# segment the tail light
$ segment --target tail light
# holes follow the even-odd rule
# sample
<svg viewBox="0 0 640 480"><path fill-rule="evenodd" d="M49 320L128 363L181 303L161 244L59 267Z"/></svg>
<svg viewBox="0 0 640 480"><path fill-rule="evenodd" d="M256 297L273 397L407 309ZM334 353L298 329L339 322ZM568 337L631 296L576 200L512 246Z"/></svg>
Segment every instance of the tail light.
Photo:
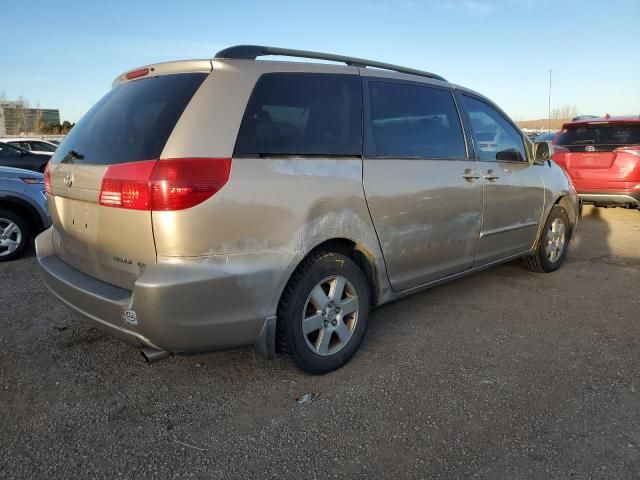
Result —
<svg viewBox="0 0 640 480"><path fill-rule="evenodd" d="M44 183L47 194L51 194L51 179L50 166L48 162L47 164L44 173Z"/></svg>
<svg viewBox="0 0 640 480"><path fill-rule="evenodd" d="M615 149L614 152L621 152L628 153L633 155L640 156L640 145L630 145L632 146L628 146L620 147Z"/></svg>
<svg viewBox="0 0 640 480"><path fill-rule="evenodd" d="M556 163L562 168L566 170L567 167L565 161L565 154L569 152L567 148L555 145L554 144L553 151L552 159Z"/></svg>
<svg viewBox="0 0 640 480"><path fill-rule="evenodd" d="M140 210L170 211L186 209L201 203L215 194L227 183L230 174L231 158L181 158L144 161L113 165L108 168L104 175L99 196L99 204L109 207Z"/></svg>

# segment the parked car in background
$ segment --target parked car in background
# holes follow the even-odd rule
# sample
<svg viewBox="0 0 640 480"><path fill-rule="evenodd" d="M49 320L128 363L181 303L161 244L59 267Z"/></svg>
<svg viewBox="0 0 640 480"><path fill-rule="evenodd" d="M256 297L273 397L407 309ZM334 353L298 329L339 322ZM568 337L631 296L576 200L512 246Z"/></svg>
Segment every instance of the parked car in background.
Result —
<svg viewBox="0 0 640 480"><path fill-rule="evenodd" d="M6 139L0 139L0 141L23 149L32 152L30 153L42 154L52 156L58 145L50 141L33 138L8 138Z"/></svg>
<svg viewBox="0 0 640 480"><path fill-rule="evenodd" d="M48 167L49 202L54 226L37 237L37 256L46 283L55 295L97 326L140 348L149 362L173 353L203 351L252 344L266 358L278 351L288 353L308 373L324 373L340 367L356 352L365 334L370 308L409 294L519 257L534 272L553 272L563 264L578 217L578 198L566 174L550 160L548 143L531 144L509 117L485 96L449 83L436 74L350 57L257 46L239 46L220 51L213 60L178 61L145 66L117 76L110 91L89 110L64 139ZM330 60L348 65L255 60L265 54Z"/></svg>
<svg viewBox="0 0 640 480"><path fill-rule="evenodd" d="M525 134L528 139L533 142L535 138L538 134L534 132L527 132Z"/></svg>
<svg viewBox="0 0 640 480"><path fill-rule="evenodd" d="M573 117L571 121L574 122L584 120L599 118L601 116L595 115L588 114L584 115L579 115L575 117Z"/></svg>
<svg viewBox="0 0 640 480"><path fill-rule="evenodd" d="M606 117L565 123L555 140L553 158L569 175L583 202L603 206L623 206L640 208L640 116L624 117Z"/></svg>
<svg viewBox="0 0 640 480"><path fill-rule="evenodd" d="M536 142L552 142L555 137L557 134L557 132L548 132L540 134L534 137L533 141Z"/></svg>
<svg viewBox="0 0 640 480"><path fill-rule="evenodd" d="M0 262L15 259L22 254L36 235L51 225L51 221L48 211L44 181L44 177L41 173L8 167L0 167Z"/></svg>
<svg viewBox="0 0 640 480"><path fill-rule="evenodd" d="M0 166L4 166L31 170L43 173L48 161L52 158L50 154L36 154L15 146L0 142Z"/></svg>

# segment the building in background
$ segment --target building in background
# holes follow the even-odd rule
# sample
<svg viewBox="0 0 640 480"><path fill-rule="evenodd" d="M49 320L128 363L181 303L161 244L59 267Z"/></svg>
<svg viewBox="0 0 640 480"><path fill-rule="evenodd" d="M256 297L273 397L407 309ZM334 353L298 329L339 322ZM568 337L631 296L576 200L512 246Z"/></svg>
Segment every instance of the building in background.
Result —
<svg viewBox="0 0 640 480"><path fill-rule="evenodd" d="M5 101L0 103L0 136L21 134L26 133L38 133L42 126L60 125L60 115L58 109L53 109L31 108L22 101Z"/></svg>

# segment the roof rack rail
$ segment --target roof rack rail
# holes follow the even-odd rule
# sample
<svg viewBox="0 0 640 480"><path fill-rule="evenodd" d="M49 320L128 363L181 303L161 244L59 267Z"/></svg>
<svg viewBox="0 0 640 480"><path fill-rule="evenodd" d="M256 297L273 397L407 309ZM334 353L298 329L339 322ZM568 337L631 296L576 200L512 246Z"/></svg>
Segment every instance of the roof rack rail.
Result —
<svg viewBox="0 0 640 480"><path fill-rule="evenodd" d="M260 56L267 56L272 55L325 60L344 63L350 66L365 68L372 67L425 77L431 78L442 81L447 81L442 77L433 73L386 63L368 60L360 58L317 52L265 46L249 45L239 45L226 48L218 52L215 56L216 59L245 59L254 60Z"/></svg>

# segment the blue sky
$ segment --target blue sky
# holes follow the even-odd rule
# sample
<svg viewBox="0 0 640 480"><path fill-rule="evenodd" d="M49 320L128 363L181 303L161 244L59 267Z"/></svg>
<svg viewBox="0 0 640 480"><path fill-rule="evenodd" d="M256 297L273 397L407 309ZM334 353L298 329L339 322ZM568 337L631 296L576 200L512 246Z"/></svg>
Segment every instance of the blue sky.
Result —
<svg viewBox="0 0 640 480"><path fill-rule="evenodd" d="M549 69L553 70L552 107L575 103L580 113L640 114L640 0L474 0L266 1L170 1L68 0L64 2L2 0L3 27L0 31L0 88L10 100L22 95L46 108L60 108L62 119L75 121L110 88L111 80L121 72L149 63L186 58L210 58L221 48L235 44L262 44L323 51L369 58L437 72L452 82L472 88L492 98L516 120L546 117Z"/></svg>

